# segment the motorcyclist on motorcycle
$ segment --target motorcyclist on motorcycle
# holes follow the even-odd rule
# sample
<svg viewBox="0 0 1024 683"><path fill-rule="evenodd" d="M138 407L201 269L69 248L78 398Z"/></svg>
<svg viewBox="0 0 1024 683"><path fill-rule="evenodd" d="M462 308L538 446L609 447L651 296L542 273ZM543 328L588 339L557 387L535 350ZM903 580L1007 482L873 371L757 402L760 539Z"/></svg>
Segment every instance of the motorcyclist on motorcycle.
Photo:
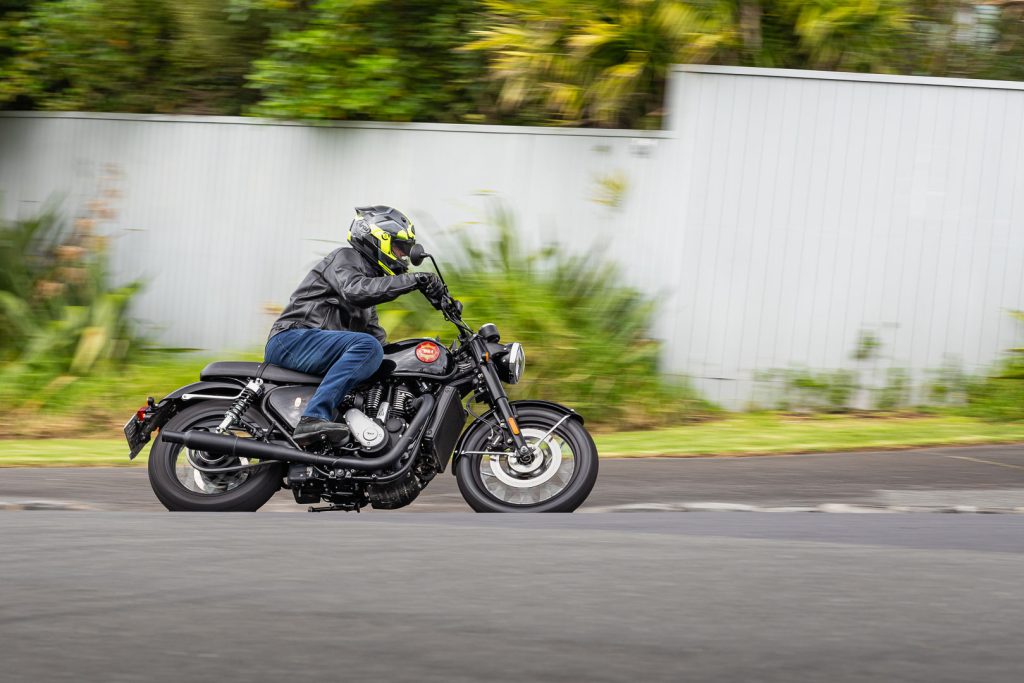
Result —
<svg viewBox="0 0 1024 683"><path fill-rule="evenodd" d="M416 240L413 224L403 213L389 206L358 207L347 236L350 246L336 249L319 262L302 281L271 329L265 351L265 362L304 373L325 376L305 408L293 436L300 445L325 437L341 439L348 434L347 424L333 421L337 406L358 383L370 377L381 364L386 333L379 323L375 306L419 289L431 300L443 293L443 284L435 273L408 273L408 255Z"/></svg>

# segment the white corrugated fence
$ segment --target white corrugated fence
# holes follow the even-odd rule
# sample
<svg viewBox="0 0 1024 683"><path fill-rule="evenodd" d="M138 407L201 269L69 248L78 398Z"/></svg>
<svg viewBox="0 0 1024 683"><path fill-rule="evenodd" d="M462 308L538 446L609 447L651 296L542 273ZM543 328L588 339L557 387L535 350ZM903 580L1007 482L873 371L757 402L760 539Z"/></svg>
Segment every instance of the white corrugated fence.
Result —
<svg viewBox="0 0 1024 683"><path fill-rule="evenodd" d="M667 131L645 132L459 125L350 123L306 125L252 119L91 114L11 113L0 115L0 210L7 216L31 214L50 197L62 192L71 210L84 204L111 168L120 175L114 267L124 280L145 275L149 283L136 308L139 316L157 326L164 344L224 350L260 347L272 319L263 306L283 302L313 260L342 240L354 205L387 202L409 212L427 239L447 227L485 218L488 198L496 195L514 209L529 244L559 241L576 250L598 244L622 265L631 283L657 295L662 304L657 333L665 342L665 370L690 376L710 400L740 408L753 397L755 371L793 366L823 369L860 366L850 355L862 331L876 336L883 346L871 369L906 368L919 380L949 359L978 372L1019 339L1007 310L1023 307L1024 219L1021 174L1024 86L1014 83L715 67L680 67L672 74Z"/></svg>

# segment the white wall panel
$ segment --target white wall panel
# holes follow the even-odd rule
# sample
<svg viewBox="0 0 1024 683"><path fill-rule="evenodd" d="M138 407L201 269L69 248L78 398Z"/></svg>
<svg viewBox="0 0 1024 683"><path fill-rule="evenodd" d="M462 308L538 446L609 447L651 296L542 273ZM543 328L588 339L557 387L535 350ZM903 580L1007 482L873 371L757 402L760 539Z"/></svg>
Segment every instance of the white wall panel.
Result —
<svg viewBox="0 0 1024 683"><path fill-rule="evenodd" d="M1024 307L1024 201L1022 197L1024 94L1021 84L714 67L679 67L670 87L670 129L659 133L410 124L295 125L253 119L75 114L0 114L0 211L7 216L32 214L48 197L64 192L69 209L81 210L111 163L123 172L114 261L120 278L148 278L137 312L158 327L166 344L228 350L259 347L272 319L262 311L265 303L282 303L313 261L342 240L354 205L387 202L410 212L430 242L453 225L484 219L488 194L500 197L516 210L525 241L534 245L555 241L580 251L596 244L622 264L628 281L658 296L663 306L656 333L666 340L665 369L692 376L710 399L739 408L751 398L755 370L799 366L820 370L858 366L849 357L861 329L877 334L884 346L876 370L898 366L922 374L951 355L976 372L1017 341L1021 332L1006 311ZM599 177L621 173L628 183L622 206L613 209L594 202Z"/></svg>
<svg viewBox="0 0 1024 683"><path fill-rule="evenodd" d="M1024 189L1018 163L1024 148L1019 126L1024 107L1022 84L688 66L677 70L671 105L677 136L674 152L690 168L678 174L683 200L679 224L687 247L679 286L686 300L675 307L670 337L679 341L679 351L667 358L671 370L692 373L709 398L738 407L750 398L754 370L800 366L813 369L901 367L912 371L920 381L949 356L957 359L970 371L981 371L1021 334L1006 310L1024 307L1020 288L1024 250L1024 213L1017 198ZM862 367L850 358L861 329L876 334L883 344L881 359Z"/></svg>

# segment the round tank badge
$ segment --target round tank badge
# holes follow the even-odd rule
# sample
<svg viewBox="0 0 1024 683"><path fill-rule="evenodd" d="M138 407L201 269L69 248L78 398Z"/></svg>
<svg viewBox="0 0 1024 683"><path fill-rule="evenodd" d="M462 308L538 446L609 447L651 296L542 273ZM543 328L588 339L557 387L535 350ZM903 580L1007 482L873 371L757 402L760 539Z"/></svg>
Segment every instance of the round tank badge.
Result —
<svg viewBox="0 0 1024 683"><path fill-rule="evenodd" d="M440 357L440 350L437 344L427 341L426 341L419 344L415 350L415 354L418 360L425 363L433 363Z"/></svg>

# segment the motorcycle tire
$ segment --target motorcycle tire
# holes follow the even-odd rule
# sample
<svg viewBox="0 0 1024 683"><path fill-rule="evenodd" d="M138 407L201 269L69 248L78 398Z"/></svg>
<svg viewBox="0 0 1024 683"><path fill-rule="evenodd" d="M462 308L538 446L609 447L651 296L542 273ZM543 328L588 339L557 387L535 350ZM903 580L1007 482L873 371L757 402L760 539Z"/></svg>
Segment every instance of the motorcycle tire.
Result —
<svg viewBox="0 0 1024 683"><path fill-rule="evenodd" d="M185 457L184 448L181 444L167 443L158 435L151 449L148 464L149 480L155 495L169 511L207 511L212 512L235 511L256 511L266 503L281 487L285 469L281 463L270 463L247 471L245 478L236 488L213 494L189 490L180 480L176 467L179 458ZM172 418L163 428L168 431L182 432L217 424L231 405L231 401L207 400L184 409ZM245 421L266 428L262 416L246 414ZM196 477L201 477L201 473L193 471Z"/></svg>
<svg viewBox="0 0 1024 683"><path fill-rule="evenodd" d="M571 477L562 489L548 499L532 504L514 503L502 500L492 493L485 484L481 472L483 458L491 456L477 454L468 454L460 456L455 466L458 486L463 497L473 510L480 512L572 512L586 500L595 485L598 473L598 452L592 438L578 419L571 418L561 423L554 433L571 448L575 462ZM532 429L546 432L556 425L566 414L560 411L536 407L518 408L516 417L520 428L525 433ZM490 430L480 423L481 427L468 435L462 450L470 452L484 450Z"/></svg>

